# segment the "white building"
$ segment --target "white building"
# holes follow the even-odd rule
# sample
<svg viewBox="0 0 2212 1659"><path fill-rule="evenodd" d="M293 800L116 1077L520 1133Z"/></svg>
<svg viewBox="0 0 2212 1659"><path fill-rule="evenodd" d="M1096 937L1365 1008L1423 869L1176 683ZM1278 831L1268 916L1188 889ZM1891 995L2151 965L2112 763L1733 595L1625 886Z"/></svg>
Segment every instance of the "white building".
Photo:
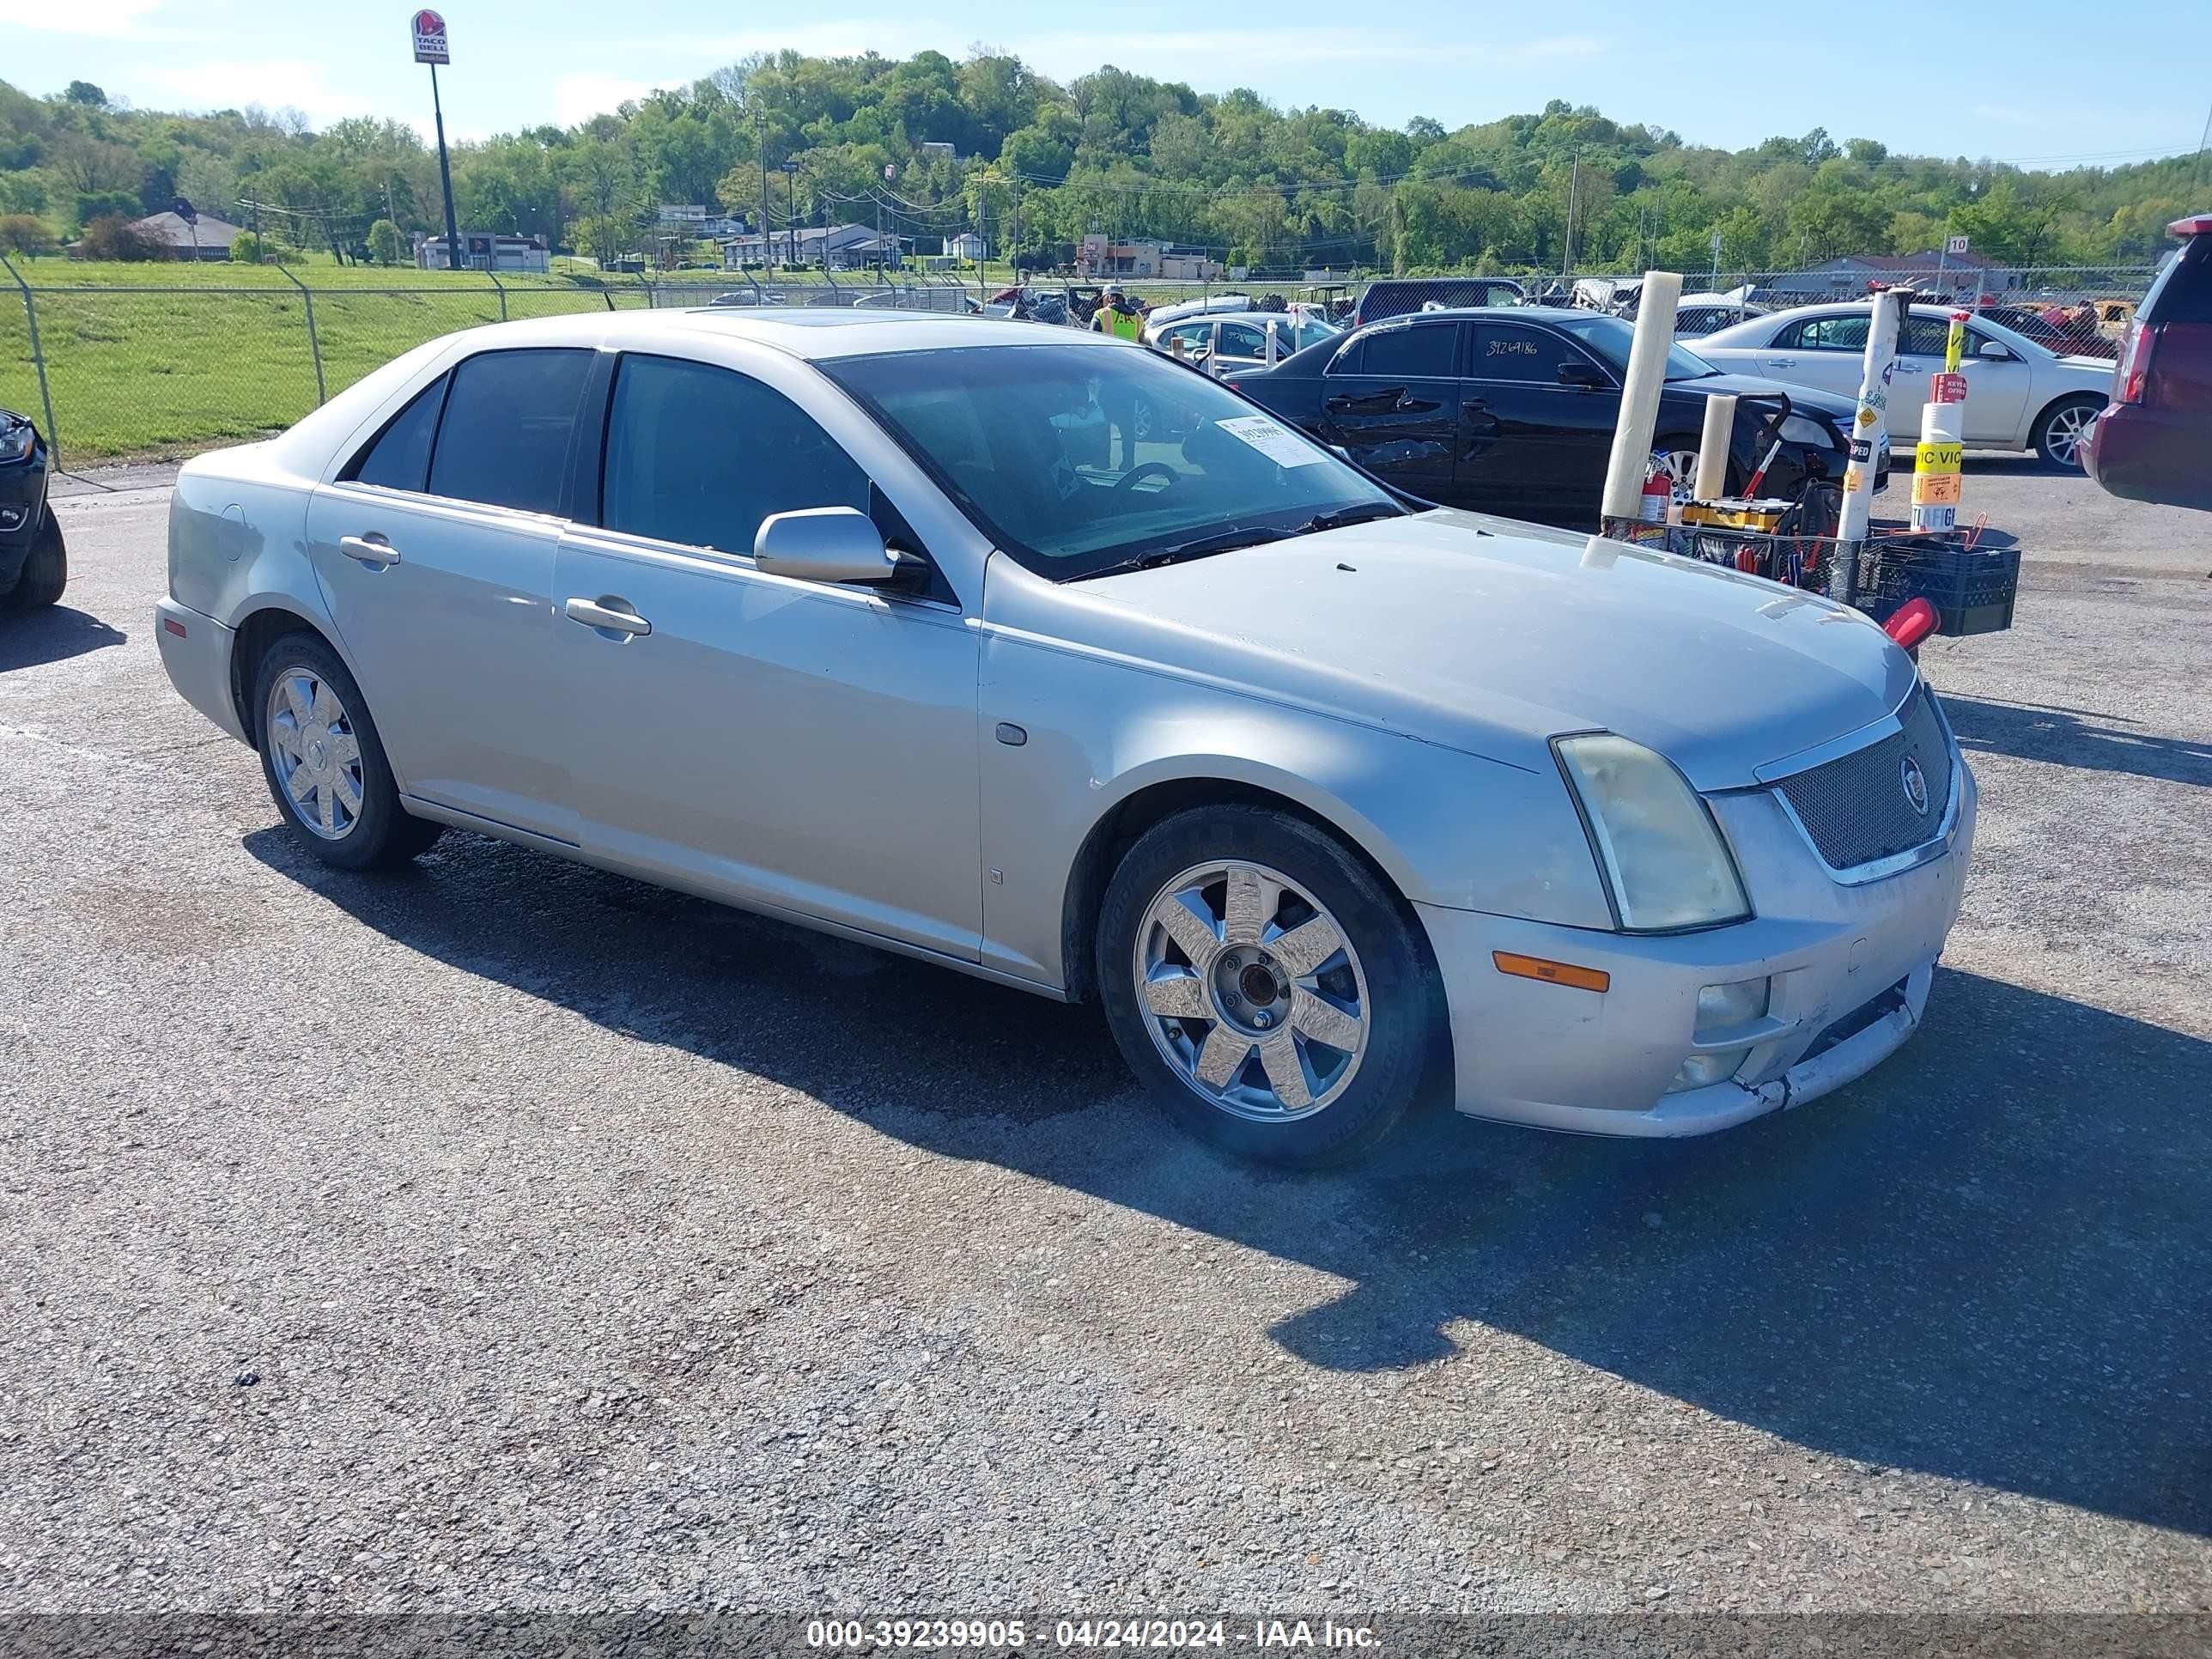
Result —
<svg viewBox="0 0 2212 1659"><path fill-rule="evenodd" d="M945 257L964 262L974 262L990 258L988 241L975 232L963 232L944 239L943 252Z"/></svg>
<svg viewBox="0 0 2212 1659"><path fill-rule="evenodd" d="M459 239L464 268L483 270L544 274L550 271L550 252L543 239L495 233L463 232ZM445 236L418 232L415 237L415 264L422 270L445 270L450 268L448 246Z"/></svg>

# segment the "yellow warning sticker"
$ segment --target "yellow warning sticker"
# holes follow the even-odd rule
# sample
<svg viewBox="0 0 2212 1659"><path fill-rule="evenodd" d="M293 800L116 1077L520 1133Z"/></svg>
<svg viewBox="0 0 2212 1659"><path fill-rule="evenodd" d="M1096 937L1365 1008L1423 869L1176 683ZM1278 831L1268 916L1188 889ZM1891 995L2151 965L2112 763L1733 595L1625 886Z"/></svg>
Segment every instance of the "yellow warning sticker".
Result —
<svg viewBox="0 0 2212 1659"><path fill-rule="evenodd" d="M1921 442L1916 447L1916 467L1919 471L1956 472L1961 469L1963 461L1963 444L1960 442Z"/></svg>
<svg viewBox="0 0 2212 1659"><path fill-rule="evenodd" d="M1956 472L1944 473L1919 472L1915 474L1911 499L1915 504L1941 505L1959 503L1961 496L1961 476Z"/></svg>

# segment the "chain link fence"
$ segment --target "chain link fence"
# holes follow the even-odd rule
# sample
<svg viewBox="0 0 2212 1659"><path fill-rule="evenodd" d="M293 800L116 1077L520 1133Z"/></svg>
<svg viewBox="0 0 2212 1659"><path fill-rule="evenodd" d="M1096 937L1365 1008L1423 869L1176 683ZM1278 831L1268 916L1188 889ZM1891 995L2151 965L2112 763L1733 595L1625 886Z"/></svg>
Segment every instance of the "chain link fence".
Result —
<svg viewBox="0 0 2212 1659"><path fill-rule="evenodd" d="M945 274L714 271L570 276L319 269L306 276L280 266L134 266L101 275L12 263L0 254L0 405L34 415L70 466L258 438L283 428L393 356L459 329L510 319L621 309L711 305L739 307L861 307L973 314L993 308L996 285ZM2115 356L2154 266L1997 269L1977 264L1902 269L1853 260L1808 270L1690 273L1691 295L1724 295L1721 314L1686 313L1677 332L1691 339L1743 314L1862 297L1871 283L1911 283L1936 299L1965 307L2057 350ZM1237 292L1263 305L1329 302L1346 311L1366 283L1261 280L1234 283L1137 280L1124 286L1152 307ZM1530 303L1576 304L1633 316L1639 279L1621 272L1515 276ZM1095 281L1036 276L1031 293L1097 289ZM1438 294L1455 304L1466 278L1443 277Z"/></svg>

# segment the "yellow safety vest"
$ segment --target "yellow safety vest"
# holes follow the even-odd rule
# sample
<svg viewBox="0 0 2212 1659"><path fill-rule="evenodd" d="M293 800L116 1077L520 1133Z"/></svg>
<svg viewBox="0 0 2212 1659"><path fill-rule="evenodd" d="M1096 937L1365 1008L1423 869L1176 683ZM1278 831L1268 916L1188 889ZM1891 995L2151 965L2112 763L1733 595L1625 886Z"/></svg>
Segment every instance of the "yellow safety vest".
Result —
<svg viewBox="0 0 2212 1659"><path fill-rule="evenodd" d="M1117 337L1135 341L1142 338L1143 319L1141 313L1133 310L1125 313L1108 305L1102 307L1100 314L1105 319L1106 331Z"/></svg>

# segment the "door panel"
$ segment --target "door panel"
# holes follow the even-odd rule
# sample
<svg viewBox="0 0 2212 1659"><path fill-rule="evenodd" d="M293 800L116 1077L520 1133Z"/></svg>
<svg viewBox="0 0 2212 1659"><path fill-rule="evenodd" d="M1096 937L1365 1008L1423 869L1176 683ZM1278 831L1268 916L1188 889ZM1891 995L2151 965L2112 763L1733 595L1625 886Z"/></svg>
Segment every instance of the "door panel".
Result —
<svg viewBox="0 0 2212 1659"><path fill-rule="evenodd" d="M1980 358L1978 353L1989 338L1969 325L1962 369L1968 380L1966 423L1966 442L2009 446L2024 439L2027 422L2039 410L2031 408L2035 370L2024 361L1996 362Z"/></svg>
<svg viewBox="0 0 2212 1659"><path fill-rule="evenodd" d="M1580 528L1595 528L1620 398L1609 375L1575 345L1540 326L1483 321L1470 325L1468 377L1462 384L1456 489L1464 504L1486 511ZM1562 364L1574 364L1606 383L1595 388L1565 385L1558 378Z"/></svg>
<svg viewBox="0 0 2212 1659"><path fill-rule="evenodd" d="M974 960L980 949L975 641L958 611L932 599L763 574L750 558L760 524L776 513L839 505L875 510L869 477L817 422L764 381L709 365L636 354L623 356L612 380L598 527L571 526L556 554L555 661L559 664L583 845L590 852L678 884L806 915Z"/></svg>
<svg viewBox="0 0 2212 1659"><path fill-rule="evenodd" d="M1460 414L1460 386L1457 377L1459 325L1455 322L1395 325L1370 332L1353 343L1352 372L1328 375L1322 395L1322 433L1324 441L1342 446L1358 464L1398 487L1426 499L1459 505L1455 477Z"/></svg>
<svg viewBox="0 0 2212 1659"><path fill-rule="evenodd" d="M415 796L568 842L576 837L559 741L544 717L553 692L551 591L558 523L547 518L340 483L316 490L307 513L308 551L332 618L401 787ZM349 556L339 545L346 538L397 555L391 562Z"/></svg>
<svg viewBox="0 0 2212 1659"><path fill-rule="evenodd" d="M555 646L584 848L632 869L737 900L783 908L974 960L981 949L975 637L962 617L944 606L772 577L709 553L647 546L617 533L574 526L559 544L556 593L639 617L650 632L635 633L561 618Z"/></svg>

